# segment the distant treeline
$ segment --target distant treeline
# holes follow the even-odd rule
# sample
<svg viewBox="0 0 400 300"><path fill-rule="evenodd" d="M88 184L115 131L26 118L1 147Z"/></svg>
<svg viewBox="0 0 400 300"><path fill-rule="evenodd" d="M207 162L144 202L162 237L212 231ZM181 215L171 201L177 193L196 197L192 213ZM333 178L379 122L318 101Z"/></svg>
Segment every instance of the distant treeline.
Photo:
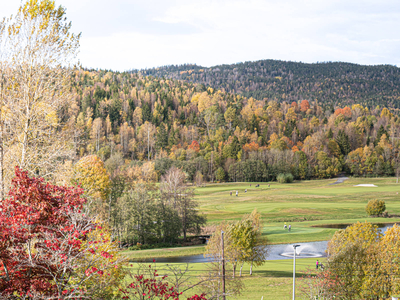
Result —
<svg viewBox="0 0 400 300"><path fill-rule="evenodd" d="M223 89L228 92L241 94L246 97L252 97L258 100L266 99L279 101L317 100L324 107L332 107L359 104L370 108L378 105L393 108L400 109L400 69L395 66L387 65L369 66L338 62L315 63L311 64L296 62L273 60L263 60L254 62L247 62L229 65L220 65L208 68L195 65L166 66L157 68L141 70L132 70L141 74L189 81L218 89Z"/></svg>

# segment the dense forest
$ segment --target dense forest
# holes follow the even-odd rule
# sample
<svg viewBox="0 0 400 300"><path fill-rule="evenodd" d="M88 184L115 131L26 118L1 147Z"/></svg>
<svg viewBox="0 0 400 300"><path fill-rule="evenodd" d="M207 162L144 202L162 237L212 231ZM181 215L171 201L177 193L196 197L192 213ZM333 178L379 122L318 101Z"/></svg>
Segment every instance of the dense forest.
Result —
<svg viewBox="0 0 400 300"><path fill-rule="evenodd" d="M301 100L316 100L324 106L337 107L335 106L359 104L371 108L377 105L400 109L400 68L390 65L368 66L339 62L316 63L312 64L297 62L270 60L254 61L229 65L221 65L208 68L195 65L168 66L157 68L133 71L141 74L189 81L233 93L240 94L246 97L252 97L258 100L268 99L280 102L285 101L289 102Z"/></svg>
<svg viewBox="0 0 400 300"><path fill-rule="evenodd" d="M375 106L367 106L360 104L371 100L362 100L357 104L347 106L339 104L340 94L328 106L321 101L303 99L300 93L295 101L264 97L259 100L194 83L173 79L145 76L140 73L79 70L74 77L75 101L69 109L69 115L75 122L76 153L80 156L96 154L105 161L114 153L120 153L128 164L140 165L149 160L153 162L158 179L173 165L184 170L189 181L265 181L276 180L279 174L291 174L295 179L318 178L330 178L344 171L357 176L392 176L399 172L399 142L400 120L397 109ZM339 74L340 66L348 66L351 70L364 69L364 78L376 82L384 82L388 85L393 85L392 96L397 91L398 69L393 67L375 67L386 71L371 73L372 68L337 63L318 65L328 74ZM377 99L381 96L389 94L389 86L376 85L376 90L370 86L356 91L365 90L366 99ZM308 81L304 93L315 93L314 84ZM347 78L360 76L351 71ZM314 77L323 78L318 71ZM300 69L308 65L297 64ZM309 66L310 78L313 66Z"/></svg>

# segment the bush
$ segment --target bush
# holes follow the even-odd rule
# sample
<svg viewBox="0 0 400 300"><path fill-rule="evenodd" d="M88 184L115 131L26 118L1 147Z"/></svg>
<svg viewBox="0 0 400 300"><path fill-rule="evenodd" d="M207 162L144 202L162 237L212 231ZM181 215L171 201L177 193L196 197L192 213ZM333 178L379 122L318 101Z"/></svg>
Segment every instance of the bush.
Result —
<svg viewBox="0 0 400 300"><path fill-rule="evenodd" d="M292 183L294 178L292 174L290 173L285 173L287 174L279 173L277 177L277 181L280 183Z"/></svg>
<svg viewBox="0 0 400 300"><path fill-rule="evenodd" d="M381 200L375 199L369 201L366 207L366 211L369 216L374 215L380 215L384 212L386 208L384 200Z"/></svg>

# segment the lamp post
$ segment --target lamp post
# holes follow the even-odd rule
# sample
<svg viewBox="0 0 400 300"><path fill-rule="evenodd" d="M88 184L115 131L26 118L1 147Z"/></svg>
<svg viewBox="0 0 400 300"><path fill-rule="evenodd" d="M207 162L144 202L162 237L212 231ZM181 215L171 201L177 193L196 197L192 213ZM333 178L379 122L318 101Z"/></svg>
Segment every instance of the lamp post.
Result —
<svg viewBox="0 0 400 300"><path fill-rule="evenodd" d="M293 295L292 299L295 300L295 280L296 264L296 248L300 246L301 245L293 245L294 250L294 254L293 269Z"/></svg>
<svg viewBox="0 0 400 300"><path fill-rule="evenodd" d="M223 300L226 300L225 287L225 268L224 251L224 231L221 231L221 239L222 257L222 280L223 278L222 285L222 296Z"/></svg>

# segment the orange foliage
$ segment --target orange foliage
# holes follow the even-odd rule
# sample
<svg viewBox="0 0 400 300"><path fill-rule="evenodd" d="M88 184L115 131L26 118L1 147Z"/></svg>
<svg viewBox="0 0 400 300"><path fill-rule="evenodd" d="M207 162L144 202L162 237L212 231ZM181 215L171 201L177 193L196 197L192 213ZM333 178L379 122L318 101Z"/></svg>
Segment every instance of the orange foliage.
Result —
<svg viewBox="0 0 400 300"><path fill-rule="evenodd" d="M198 142L194 140L193 140L191 144L192 145L189 145L188 149L191 149L194 150L197 154L200 150L200 146Z"/></svg>
<svg viewBox="0 0 400 300"><path fill-rule="evenodd" d="M309 101L307 100L302 100L300 106L300 108L302 112L306 112L310 107Z"/></svg>
<svg viewBox="0 0 400 300"><path fill-rule="evenodd" d="M257 143L253 142L249 143L248 143L243 146L243 150L247 152L256 151L259 149L259 145Z"/></svg>
<svg viewBox="0 0 400 300"><path fill-rule="evenodd" d="M335 110L334 114L337 116L341 114L345 117L347 118L351 118L352 114L351 110L350 108L346 106L346 107L342 108L344 109L339 108Z"/></svg>
<svg viewBox="0 0 400 300"><path fill-rule="evenodd" d="M293 154L294 153L298 151L300 151L298 147L297 146L293 146L292 149Z"/></svg>

